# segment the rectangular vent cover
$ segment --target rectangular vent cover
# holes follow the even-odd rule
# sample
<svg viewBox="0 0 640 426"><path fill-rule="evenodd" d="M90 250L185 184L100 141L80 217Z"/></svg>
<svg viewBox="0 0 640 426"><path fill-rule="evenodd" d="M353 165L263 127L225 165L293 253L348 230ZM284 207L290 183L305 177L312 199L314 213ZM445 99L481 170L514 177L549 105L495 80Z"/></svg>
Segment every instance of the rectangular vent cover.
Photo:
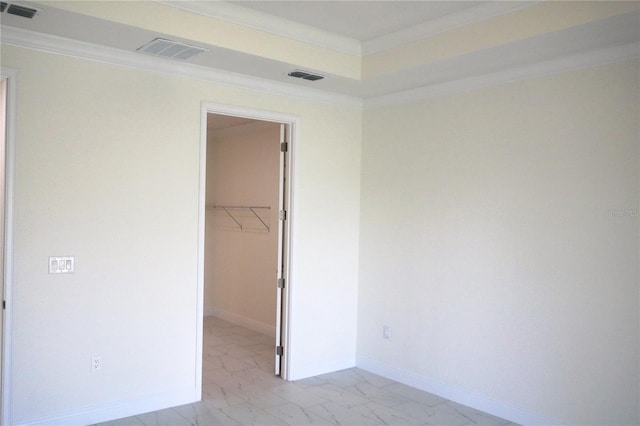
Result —
<svg viewBox="0 0 640 426"><path fill-rule="evenodd" d="M36 16L40 10L32 8L6 2L0 2L0 12L6 12L6 13L26 18L31 19Z"/></svg>
<svg viewBox="0 0 640 426"><path fill-rule="evenodd" d="M157 38L149 43L137 49L137 51L142 53L176 59L181 60L186 60L201 53L206 51L206 49L201 48L161 38Z"/></svg>
<svg viewBox="0 0 640 426"><path fill-rule="evenodd" d="M288 72L288 76L298 78L305 79L303 80L315 81L323 79L325 77L318 75L305 71L300 70L296 70L289 73Z"/></svg>

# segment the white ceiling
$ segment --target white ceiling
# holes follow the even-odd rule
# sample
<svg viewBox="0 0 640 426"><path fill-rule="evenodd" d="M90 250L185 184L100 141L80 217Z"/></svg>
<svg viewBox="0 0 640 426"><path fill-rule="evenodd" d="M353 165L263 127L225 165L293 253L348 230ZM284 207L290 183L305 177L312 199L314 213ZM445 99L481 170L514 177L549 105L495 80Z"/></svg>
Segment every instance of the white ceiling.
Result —
<svg viewBox="0 0 640 426"><path fill-rule="evenodd" d="M200 77L209 70L213 73L223 73L235 82L237 74L254 77L258 86L267 82L302 90L367 100L373 100L418 90L434 90L455 82L475 80L510 70L512 75L523 75L524 68L551 61L561 62L564 58L577 57L585 63L601 50L621 46L632 51L640 40L640 18L637 10L555 31L543 32L530 37L469 52L444 60L418 65L389 74L362 80L353 79L311 70L326 75L325 80L310 82L288 77L288 72L301 67L295 61L285 62L194 41L195 45L208 49L183 65L196 67ZM434 34L532 6L536 2L510 1L499 2L485 1L303 1L189 1L157 0L163 4L210 16L310 43L336 42L340 45L361 46L365 55L368 49L381 49L411 43L416 35ZM128 61L143 55L135 53L137 49L157 37L167 38L186 43L193 42L141 28L78 14L54 7L56 3L40 2L32 3L26 0L19 3L42 8L42 13L32 20L5 14L0 15L3 43L13 43L17 36L21 40L17 45L31 46L33 35L54 36L48 45L54 45L67 39L91 44L81 48L93 53L92 45L110 49L109 57L115 56L114 51L128 55ZM173 61L169 59L153 58L158 61ZM18 36L8 30L18 29Z"/></svg>
<svg viewBox="0 0 640 426"><path fill-rule="evenodd" d="M360 41L367 41L433 20L480 5L488 2L472 1L356 1L345 0L323 1L246 1L242 0L230 2L238 6L248 8L307 25L346 37L352 38Z"/></svg>

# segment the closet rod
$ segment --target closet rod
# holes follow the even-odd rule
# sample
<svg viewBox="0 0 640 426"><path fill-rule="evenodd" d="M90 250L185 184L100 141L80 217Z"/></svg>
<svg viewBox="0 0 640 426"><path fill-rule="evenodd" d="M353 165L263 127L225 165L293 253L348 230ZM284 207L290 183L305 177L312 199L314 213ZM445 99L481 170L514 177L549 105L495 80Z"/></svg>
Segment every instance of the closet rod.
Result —
<svg viewBox="0 0 640 426"><path fill-rule="evenodd" d="M214 205L213 208L216 209L220 209L224 210L231 219L239 226L240 230L243 230L242 224L229 212L229 209L246 209L250 211L263 225L266 228L267 232L271 232L269 227L260 216L256 213L254 209L271 209L271 206L228 206Z"/></svg>
<svg viewBox="0 0 640 426"><path fill-rule="evenodd" d="M253 206L233 205L214 205L212 206L215 210L216 208L223 209L227 208L230 209L271 209L271 207L269 206Z"/></svg>

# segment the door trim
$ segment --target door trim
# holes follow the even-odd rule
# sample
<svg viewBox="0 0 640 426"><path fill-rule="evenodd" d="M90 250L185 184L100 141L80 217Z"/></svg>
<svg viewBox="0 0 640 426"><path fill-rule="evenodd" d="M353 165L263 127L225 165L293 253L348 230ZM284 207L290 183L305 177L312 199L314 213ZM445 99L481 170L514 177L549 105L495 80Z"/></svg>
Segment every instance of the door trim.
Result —
<svg viewBox="0 0 640 426"><path fill-rule="evenodd" d="M1 313L4 315L2 335L2 399L0 400L1 424L10 424L11 360L12 334L12 293L14 273L14 220L15 166L15 143L17 113L16 106L18 79L18 71L13 69L1 67L0 72L1 77L6 80L6 125L5 156L4 221L5 230L4 241L4 291L3 298L6 302L6 309Z"/></svg>
<svg viewBox="0 0 640 426"><path fill-rule="evenodd" d="M291 259L293 235L293 220L295 216L292 211L294 195L293 190L294 186L295 146L298 139L299 119L292 115L263 110L233 106L209 102L202 102L201 107L200 171L199 176L199 205L198 270L198 353L200 357L197 363L197 373L198 381L202 380L202 342L203 330L202 320L204 312L204 246L205 224L206 170L207 120L208 113L240 117L288 125L290 132L290 139L288 149L288 161L285 179L285 209L287 213L287 219L284 224L285 228L284 239L285 252L282 257L286 266L283 278L287 282L282 294L283 303L282 308L281 341L284 346L281 367L281 377L285 380L289 380L290 375L291 355L290 326L292 321L291 310ZM278 283L274 282L273 287L275 292Z"/></svg>

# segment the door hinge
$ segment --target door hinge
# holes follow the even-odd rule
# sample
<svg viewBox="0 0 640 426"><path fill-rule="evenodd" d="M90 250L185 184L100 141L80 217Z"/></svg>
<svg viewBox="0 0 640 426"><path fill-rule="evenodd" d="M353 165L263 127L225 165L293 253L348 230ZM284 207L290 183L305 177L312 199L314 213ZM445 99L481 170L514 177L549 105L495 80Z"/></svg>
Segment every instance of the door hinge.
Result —
<svg viewBox="0 0 640 426"><path fill-rule="evenodd" d="M6 302L4 299L2 303L2 308L3 310L6 309Z"/></svg>
<svg viewBox="0 0 640 426"><path fill-rule="evenodd" d="M283 346L277 346L276 349L276 353L278 356L282 356L283 354L283 348L284 350Z"/></svg>
<svg viewBox="0 0 640 426"><path fill-rule="evenodd" d="M280 147L280 151L283 152L287 152L288 150L288 143L286 142L281 142Z"/></svg>
<svg viewBox="0 0 640 426"><path fill-rule="evenodd" d="M281 289L284 289L285 287L285 279L283 278L279 278L277 281L277 287Z"/></svg>
<svg viewBox="0 0 640 426"><path fill-rule="evenodd" d="M279 215L279 219L285 221L287 217L286 210L280 210Z"/></svg>

